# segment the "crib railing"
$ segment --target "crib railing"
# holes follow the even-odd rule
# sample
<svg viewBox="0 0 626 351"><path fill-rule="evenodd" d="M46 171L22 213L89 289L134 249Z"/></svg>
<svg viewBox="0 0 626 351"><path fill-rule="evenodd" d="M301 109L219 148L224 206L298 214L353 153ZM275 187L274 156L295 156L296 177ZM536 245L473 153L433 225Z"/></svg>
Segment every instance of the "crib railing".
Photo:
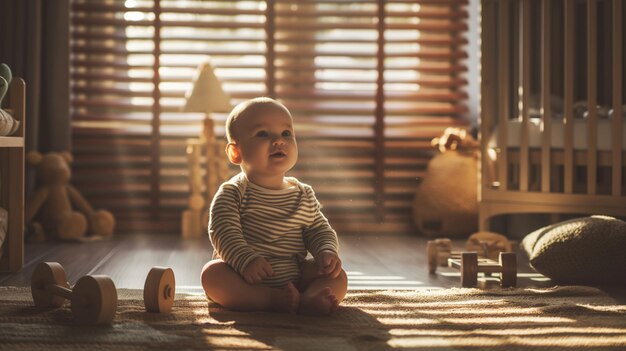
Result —
<svg viewBox="0 0 626 351"><path fill-rule="evenodd" d="M586 199L607 201L610 206L624 206L624 155L622 141L624 90L624 0L482 0L481 113L480 129L482 150L481 167L481 203L493 200L504 201L507 195L509 200L539 202L546 211L551 204L571 206ZM586 185L582 191L575 186L576 172L580 170L580 152L574 148L575 102L586 100L586 148L583 162ZM600 138L611 138L609 155L599 155L598 142L599 104L612 108L613 112L610 121L611 133ZM529 140L530 108L538 108L542 128L540 145L531 146ZM508 152L511 135L507 135L507 124L513 118L520 122L519 144L514 153ZM610 190L608 194L598 192L598 166L610 167ZM556 158L551 129L557 119L563 126L563 144ZM491 151L488 141L497 128L497 148ZM487 155L496 150L495 164ZM538 97L540 103L533 106L532 97ZM553 100L558 100L559 112L554 109ZM549 197L554 194L572 195L559 198ZM555 164L557 158L562 171L556 171ZM528 185L540 178L536 188ZM554 177L559 179L560 185L555 187ZM539 163L533 164L538 155ZM573 208L562 212L574 212ZM511 192L518 194L512 197Z"/></svg>

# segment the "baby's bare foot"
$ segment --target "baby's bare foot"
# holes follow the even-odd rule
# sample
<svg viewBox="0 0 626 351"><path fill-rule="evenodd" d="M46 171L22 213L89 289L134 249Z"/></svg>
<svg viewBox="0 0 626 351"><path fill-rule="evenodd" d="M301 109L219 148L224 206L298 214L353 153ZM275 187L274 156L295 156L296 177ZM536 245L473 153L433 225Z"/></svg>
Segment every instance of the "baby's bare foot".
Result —
<svg viewBox="0 0 626 351"><path fill-rule="evenodd" d="M273 293L271 295L271 310L275 312L290 313L295 313L300 303L300 294L297 290L292 283L288 283L285 289L273 289Z"/></svg>
<svg viewBox="0 0 626 351"><path fill-rule="evenodd" d="M308 315L327 315L332 313L338 308L339 302L336 296L332 293L331 288L327 287L310 296L301 295L300 304L298 311L300 313Z"/></svg>

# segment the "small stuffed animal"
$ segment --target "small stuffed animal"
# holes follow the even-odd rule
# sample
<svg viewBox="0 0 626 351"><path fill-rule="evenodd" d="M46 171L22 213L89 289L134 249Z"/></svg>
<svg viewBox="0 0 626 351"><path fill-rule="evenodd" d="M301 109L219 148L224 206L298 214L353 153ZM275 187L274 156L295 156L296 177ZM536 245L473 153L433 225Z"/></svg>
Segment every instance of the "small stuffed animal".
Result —
<svg viewBox="0 0 626 351"><path fill-rule="evenodd" d="M479 143L464 129L450 127L446 129L441 136L432 140L431 144L441 151L429 161L426 173L418 187L414 198L413 209L414 220L417 230L424 235L431 237L466 237L478 229L477 172L477 162Z"/></svg>
<svg viewBox="0 0 626 351"><path fill-rule="evenodd" d="M8 112L0 108L0 136L5 136L10 135L16 132L19 126L19 121L15 120ZM10 68L5 64L3 62L0 66L0 107L2 106L2 102L8 90L9 85L12 79L12 74Z"/></svg>
<svg viewBox="0 0 626 351"><path fill-rule="evenodd" d="M453 127L448 127L440 137L436 137L431 140L431 145L436 146L442 153L449 150L470 153L479 149L479 144L465 129Z"/></svg>
<svg viewBox="0 0 626 351"><path fill-rule="evenodd" d="M115 222L112 214L105 210L94 211L92 207L78 191L69 183L71 176L70 164L73 160L71 154L64 152L50 152L43 155L36 151L30 151L27 156L28 163L36 166L37 176L37 185L35 191L25 205L25 219L28 224L34 220L35 228L42 229L46 237L70 240L87 240L83 237L88 233L92 235L91 239L112 236Z"/></svg>

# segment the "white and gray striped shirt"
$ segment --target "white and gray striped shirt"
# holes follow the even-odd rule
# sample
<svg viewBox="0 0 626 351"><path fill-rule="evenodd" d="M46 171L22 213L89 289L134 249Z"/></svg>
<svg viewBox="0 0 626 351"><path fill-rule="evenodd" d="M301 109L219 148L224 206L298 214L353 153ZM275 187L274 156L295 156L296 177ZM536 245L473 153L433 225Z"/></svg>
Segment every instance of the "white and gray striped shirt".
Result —
<svg viewBox="0 0 626 351"><path fill-rule="evenodd" d="M264 257L272 266L275 276L265 279L262 284L274 287L282 287L290 281L296 282L299 277L301 263L307 255L307 250L315 257L323 251L328 250L338 254L338 243L337 236L320 210L320 206L311 187L292 177L284 178L291 185L288 189L274 190L261 187L249 181L244 173L240 173L221 185L215 196L211 205L209 223L209 236L214 249L213 258L220 258L241 274L251 261L260 256Z"/></svg>

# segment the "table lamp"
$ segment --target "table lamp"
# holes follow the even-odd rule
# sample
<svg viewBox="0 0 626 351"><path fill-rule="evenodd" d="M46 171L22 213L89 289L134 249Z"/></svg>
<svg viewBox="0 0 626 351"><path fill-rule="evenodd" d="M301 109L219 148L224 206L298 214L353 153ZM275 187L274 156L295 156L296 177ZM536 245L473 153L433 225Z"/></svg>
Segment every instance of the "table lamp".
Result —
<svg viewBox="0 0 626 351"><path fill-rule="evenodd" d="M210 204L219 185L226 179L228 171L227 162L224 151L225 142L216 140L214 129L214 122L211 116L212 112L231 112L230 98L223 90L220 82L214 73L212 65L208 61L200 64L195 74L192 89L185 94L186 101L183 111L188 112L205 112L201 138L187 140L188 165L190 174L190 185L191 195L189 201L189 209L183 213L183 237L194 237L205 231L207 218L202 215L209 212L202 209ZM203 145L205 150L206 188L206 202L200 196L198 182L202 180L199 172L200 162L200 149Z"/></svg>
<svg viewBox="0 0 626 351"><path fill-rule="evenodd" d="M205 117L203 123L203 137L208 140L214 138L214 123L211 117L211 113L216 112L229 112L232 108L229 95L223 91L221 83L216 76L209 61L205 61L199 65L195 75L192 89L185 95L186 101L184 108L184 112L205 112Z"/></svg>

